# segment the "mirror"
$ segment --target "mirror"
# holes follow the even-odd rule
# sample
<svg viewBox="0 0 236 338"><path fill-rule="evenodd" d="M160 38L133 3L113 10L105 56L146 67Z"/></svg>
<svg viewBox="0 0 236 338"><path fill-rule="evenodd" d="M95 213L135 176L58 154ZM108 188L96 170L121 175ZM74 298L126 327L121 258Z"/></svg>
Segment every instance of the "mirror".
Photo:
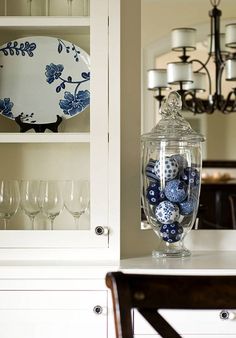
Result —
<svg viewBox="0 0 236 338"><path fill-rule="evenodd" d="M143 95L142 118L142 132L147 132L158 122L158 103L153 97L155 93L147 90L147 70L153 68L166 68L166 63L172 61L178 61L179 52L171 52L171 37L170 33L173 28L184 27L192 27L197 29L197 51L189 54L191 58L195 57L204 61L207 57L207 37L210 32L210 19L207 12L212 8L210 1L200 0L142 0L142 29L141 40L143 60L143 68L142 91ZM216 111L212 114L203 114L195 115L191 112L185 113L185 117L190 123L194 129L199 131L206 136L206 140L203 150L203 174L205 177L202 187L201 199L202 209L199 207L199 215L204 219L203 224L199 223L199 228L216 229L231 229L236 227L234 223L233 205L230 201L229 196L236 194L236 159L236 113L226 114ZM232 13L235 13L236 7L235 0L227 0L220 3L219 8L222 12L221 23L221 32L224 32L225 25L229 23L236 22L236 17L232 17ZM234 81L229 83L224 82L223 86L223 90L226 94L230 89L236 85ZM214 64L212 64L210 72L214 74Z"/></svg>

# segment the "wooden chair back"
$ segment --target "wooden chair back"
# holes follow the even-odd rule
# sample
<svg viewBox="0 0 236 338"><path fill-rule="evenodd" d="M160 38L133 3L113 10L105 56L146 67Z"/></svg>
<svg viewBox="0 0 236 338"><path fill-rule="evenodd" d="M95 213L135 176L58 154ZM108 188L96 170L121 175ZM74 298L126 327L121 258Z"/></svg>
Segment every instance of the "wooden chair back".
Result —
<svg viewBox="0 0 236 338"><path fill-rule="evenodd" d="M188 310L215 309L236 309L236 276L188 276L129 274L118 272L111 272L106 275L106 285L111 289L113 304L116 333L116 338L133 338L132 309L137 309L142 316L146 319L161 337L166 338L179 338L181 337L159 313L158 309L184 309Z"/></svg>

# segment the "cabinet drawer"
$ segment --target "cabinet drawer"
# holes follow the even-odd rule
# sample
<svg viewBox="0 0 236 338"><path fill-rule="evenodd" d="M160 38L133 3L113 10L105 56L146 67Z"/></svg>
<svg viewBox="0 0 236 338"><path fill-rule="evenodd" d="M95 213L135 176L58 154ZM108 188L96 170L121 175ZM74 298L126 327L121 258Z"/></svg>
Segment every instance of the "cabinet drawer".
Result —
<svg viewBox="0 0 236 338"><path fill-rule="evenodd" d="M222 338L226 335L232 335L236 336L236 319L232 320L224 320L220 319L220 310L200 310L202 311L194 310L189 311L181 310L162 310L160 312L179 333L186 335L186 337L199 334L200 335L215 335ZM134 331L135 335L156 335L155 331L135 309L134 314Z"/></svg>
<svg viewBox="0 0 236 338"><path fill-rule="evenodd" d="M64 337L76 338L80 336L84 338L90 338L92 337L103 338L107 337L107 313L106 309L107 299L107 291L0 291L0 338L66 338Z"/></svg>

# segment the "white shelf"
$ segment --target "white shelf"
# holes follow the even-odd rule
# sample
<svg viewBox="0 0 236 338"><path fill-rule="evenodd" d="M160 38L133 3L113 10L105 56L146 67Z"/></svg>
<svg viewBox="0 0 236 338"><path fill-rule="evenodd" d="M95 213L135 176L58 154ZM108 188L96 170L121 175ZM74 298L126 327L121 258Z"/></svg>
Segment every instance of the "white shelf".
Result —
<svg viewBox="0 0 236 338"><path fill-rule="evenodd" d="M0 143L89 143L90 141L90 133L0 133Z"/></svg>
<svg viewBox="0 0 236 338"><path fill-rule="evenodd" d="M69 16L63 17L44 17L40 16L30 17L26 16L18 17L11 17L0 17L0 29L17 29L21 30L38 28L43 29L51 29L49 28L63 29L61 28L68 30L81 28L84 33L88 32L88 29L90 25L90 17L67 17Z"/></svg>

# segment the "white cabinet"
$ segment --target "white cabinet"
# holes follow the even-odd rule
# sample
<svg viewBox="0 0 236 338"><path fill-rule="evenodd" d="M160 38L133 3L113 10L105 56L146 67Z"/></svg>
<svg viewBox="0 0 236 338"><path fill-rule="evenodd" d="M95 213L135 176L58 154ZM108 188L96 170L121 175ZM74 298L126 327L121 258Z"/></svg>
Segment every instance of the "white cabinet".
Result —
<svg viewBox="0 0 236 338"><path fill-rule="evenodd" d="M90 85L91 99L90 108L78 115L62 123L58 133L37 133L33 132L19 133L19 129L15 122L0 116L0 154L3 159L0 171L0 178L15 179L56 179L60 180L80 178L90 179L90 213L81 216L82 231L75 229L72 216L65 210L55 219L55 231L48 231L48 222L42 214L36 217L36 231L31 230L29 220L20 209L10 221L8 231L0 229L0 259L40 259L93 260L100 261L105 259L116 260L120 258L120 241L121 223L124 224L124 232L138 232L140 195L139 194L139 167L130 168L130 163L138 163L139 153L140 87L140 57L139 32L135 29L140 27L139 16L139 1L90 0L83 2L89 9L90 16L51 16L2 16L0 22L0 44L29 36L53 36L75 43L89 53L91 58L91 78ZM45 0L37 3L50 3L52 15L54 7L60 2ZM133 19L133 31L126 30ZM126 225L133 219L133 230ZM136 207L138 211L134 219L132 214ZM125 236L124 246L127 248ZM33 0L32 5L38 2Z"/></svg>
<svg viewBox="0 0 236 338"><path fill-rule="evenodd" d="M86 338L96 337L103 338L115 338L114 331L113 317L111 311L111 305L110 296L106 287L104 279L105 272L111 269L115 269L115 266L106 266L102 267L71 264L64 265L58 262L51 265L47 262L36 262L32 265L26 262L21 264L17 263L12 265L0 263L0 335L4 338L55 338L76 337L80 336Z"/></svg>
<svg viewBox="0 0 236 338"><path fill-rule="evenodd" d="M95 337L103 338L107 337L107 313L106 309L107 299L107 291L0 291L0 334L2 338L16 338L20 337L31 338L62 338L69 337L74 338L80 336L86 338Z"/></svg>
<svg viewBox="0 0 236 338"><path fill-rule="evenodd" d="M19 133L18 127L13 121L0 117L0 154L1 158L0 177L8 179L59 179L86 178L90 180L90 214L81 220L84 230L76 230L73 226L73 218L65 211L55 219L55 231L47 230L47 221L41 216L36 219L37 230L31 231L28 220L21 210L10 220L8 230L0 230L0 313L1 337L47 337L54 338L71 336L114 338L114 326L110 296L106 288L104 278L107 271L114 270L114 266L103 267L105 262L119 261L121 249L125 255L141 249L137 244L144 237L139 228L140 220L140 172L139 168L140 148L139 144L140 132L140 0L90 0L89 7L90 16L49 16L54 8L46 8L46 16L1 16L0 25L0 44L30 36L51 36L75 43L91 55L91 75L90 88L91 96L90 109L62 123L58 133L47 132L42 134L33 132ZM67 0L19 0L13 10L17 11L19 4L32 4L32 15L34 13L33 3L43 3L58 6L59 2L69 4ZM4 11L3 3L15 3L11 0L0 1L0 11ZM135 245L129 245L129 236L133 238ZM94 313L102 307L102 313Z"/></svg>
<svg viewBox="0 0 236 338"><path fill-rule="evenodd" d="M208 335L213 335L214 338L222 337L222 338L228 335L234 335L236 331L236 320L222 320L220 317L220 310L204 310L198 311L194 310L190 311L180 310L161 310L160 313L183 337L189 337L194 336L204 337ZM158 336L153 329L143 318L137 311L134 311L134 332L137 337L148 335L151 337Z"/></svg>

